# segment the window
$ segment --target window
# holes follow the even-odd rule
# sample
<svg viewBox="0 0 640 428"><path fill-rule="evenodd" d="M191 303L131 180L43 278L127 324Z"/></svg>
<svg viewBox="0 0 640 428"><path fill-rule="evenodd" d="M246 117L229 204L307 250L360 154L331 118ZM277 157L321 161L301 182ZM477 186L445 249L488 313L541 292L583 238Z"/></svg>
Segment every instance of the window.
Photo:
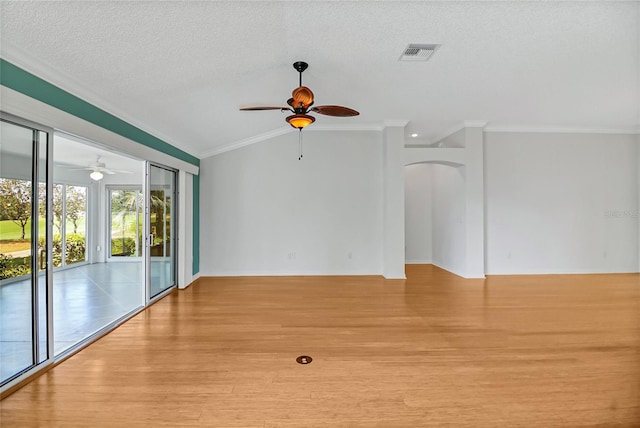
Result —
<svg viewBox="0 0 640 428"><path fill-rule="evenodd" d="M53 187L53 222L54 226L53 243L53 258L54 268L67 266L73 264L85 262L87 258L86 249L87 245L87 226L86 222L87 216L87 187L81 186L55 183Z"/></svg>

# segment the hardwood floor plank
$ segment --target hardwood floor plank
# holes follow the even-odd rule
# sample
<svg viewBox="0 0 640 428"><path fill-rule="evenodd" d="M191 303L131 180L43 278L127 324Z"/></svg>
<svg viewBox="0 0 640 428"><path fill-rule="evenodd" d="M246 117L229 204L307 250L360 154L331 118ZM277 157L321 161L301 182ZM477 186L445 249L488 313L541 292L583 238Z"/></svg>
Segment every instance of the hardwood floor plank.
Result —
<svg viewBox="0 0 640 428"><path fill-rule="evenodd" d="M386 281L378 277L203 278L186 290L173 293L4 400L0 402L0 424L4 427L57 426L128 427L161 426L268 427L497 427L640 426L640 274L504 276L468 281L432 266L407 266L407 281ZM312 364L300 365L294 359L301 354L313 356Z"/></svg>

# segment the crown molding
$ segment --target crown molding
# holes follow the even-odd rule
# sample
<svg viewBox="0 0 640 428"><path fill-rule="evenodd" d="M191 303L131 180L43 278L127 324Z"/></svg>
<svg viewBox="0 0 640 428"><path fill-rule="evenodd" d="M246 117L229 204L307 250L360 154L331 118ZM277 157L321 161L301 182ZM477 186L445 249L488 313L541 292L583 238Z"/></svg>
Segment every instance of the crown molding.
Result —
<svg viewBox="0 0 640 428"><path fill-rule="evenodd" d="M547 127L525 126L502 126L488 125L488 121L464 121L450 128L436 137L428 140L427 142L418 146L426 146L433 145L465 128L472 128L479 127L484 128L484 132L507 133L563 133L586 134L607 134L630 135L640 135L640 127L635 128L631 127L627 128L596 128L564 127ZM407 144L407 146L413 146L417 144Z"/></svg>
<svg viewBox="0 0 640 428"><path fill-rule="evenodd" d="M463 122L463 127L467 128L467 127L471 128L475 128L478 127L483 128L487 126L488 122L489 121L475 120L468 120Z"/></svg>
<svg viewBox="0 0 640 428"><path fill-rule="evenodd" d="M216 148L199 154L200 159L202 159L247 146L265 141L278 136L294 131L291 127L283 127L244 139L218 147Z"/></svg>
<svg viewBox="0 0 640 428"><path fill-rule="evenodd" d="M407 120L384 120L383 125L385 127L406 127L406 125L410 122Z"/></svg>
<svg viewBox="0 0 640 428"><path fill-rule="evenodd" d="M640 127L635 128L631 127L627 128L604 128L570 127L547 127L525 126L487 126L484 132L507 133L563 133L586 134L624 134L631 135L640 134Z"/></svg>
<svg viewBox="0 0 640 428"><path fill-rule="evenodd" d="M381 124L369 123L361 123L359 124L331 124L315 125L315 124L311 127L305 129L305 132L309 131L313 132L318 131L373 131L380 132L385 128Z"/></svg>
<svg viewBox="0 0 640 428"><path fill-rule="evenodd" d="M258 143L292 132L296 132L296 130L289 126L285 126L277 129L260 134L228 144L219 147L199 154L200 159L213 156L250 145ZM381 124L359 124L313 125L304 129L304 132L328 132L332 131L345 132L357 132L368 131L381 132L384 128Z"/></svg>
<svg viewBox="0 0 640 428"><path fill-rule="evenodd" d="M156 137L177 148L195 156L193 148L177 142L167 135L157 131L152 127L118 108L76 80L63 73L58 72L30 55L15 48L7 43L3 42L1 57L5 60L26 71L82 100L87 102L104 111L112 115L117 117L147 133Z"/></svg>

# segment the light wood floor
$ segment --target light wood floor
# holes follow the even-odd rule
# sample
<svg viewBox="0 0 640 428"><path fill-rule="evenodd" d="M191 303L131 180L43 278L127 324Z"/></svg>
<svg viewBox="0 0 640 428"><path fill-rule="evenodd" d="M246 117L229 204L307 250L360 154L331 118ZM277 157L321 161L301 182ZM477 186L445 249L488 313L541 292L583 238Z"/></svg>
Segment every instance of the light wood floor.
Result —
<svg viewBox="0 0 640 428"><path fill-rule="evenodd" d="M407 266L407 281L386 281L377 277L208 278L184 291L174 293L1 402L0 426L98 426L325 427L503 427L640 426L640 275L526 276L491 277L486 280L464 280L432 266ZM301 354L313 356L311 365L298 365L294 359Z"/></svg>

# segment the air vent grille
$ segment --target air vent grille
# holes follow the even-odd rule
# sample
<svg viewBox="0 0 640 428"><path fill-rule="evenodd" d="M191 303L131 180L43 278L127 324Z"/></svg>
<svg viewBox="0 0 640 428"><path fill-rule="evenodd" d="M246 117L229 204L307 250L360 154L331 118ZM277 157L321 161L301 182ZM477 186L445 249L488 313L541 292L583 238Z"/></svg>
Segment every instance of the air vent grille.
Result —
<svg viewBox="0 0 640 428"><path fill-rule="evenodd" d="M435 44L409 44L402 54L399 59L401 61L427 61L435 52L441 45Z"/></svg>

